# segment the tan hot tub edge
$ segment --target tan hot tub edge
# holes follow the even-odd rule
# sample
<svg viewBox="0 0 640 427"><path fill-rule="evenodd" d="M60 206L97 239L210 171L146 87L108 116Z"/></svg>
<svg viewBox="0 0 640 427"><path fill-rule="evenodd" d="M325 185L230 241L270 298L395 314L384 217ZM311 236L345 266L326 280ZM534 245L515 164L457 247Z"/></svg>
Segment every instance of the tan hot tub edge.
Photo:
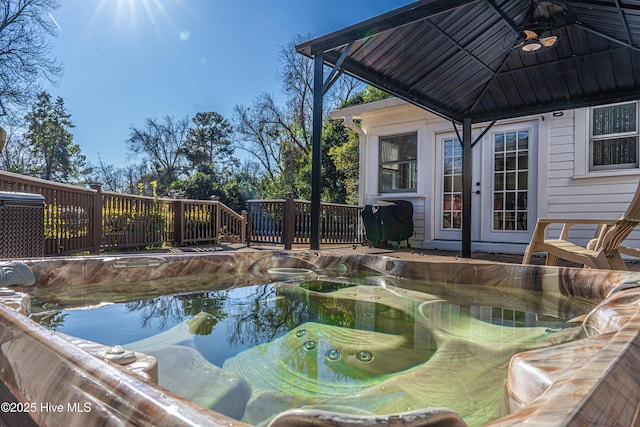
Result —
<svg viewBox="0 0 640 427"><path fill-rule="evenodd" d="M483 284L487 286L523 287L527 289L603 300L584 320L585 338L571 343L516 355L511 361L505 391L506 405L510 413L489 425L496 426L534 425L539 426L634 425L640 405L640 320L637 315L640 302L640 273L520 265L438 258L436 263L427 256L415 261L385 256L332 253L243 251L236 253L193 254L117 257L84 257L33 259L21 261L34 273L35 283L29 286L11 285L18 294L1 297L0 312L0 415L7 425L73 426L102 425L115 421L138 425L207 426L247 426L242 423L191 403L154 385L154 358L146 359L134 368L108 361L101 355L109 349L46 330L28 318L28 296L19 293L34 287L73 286L84 283L151 280L162 277L243 270L258 274L273 266L305 267L319 271L347 267L351 269L364 268L398 277L421 278L463 284Z"/></svg>

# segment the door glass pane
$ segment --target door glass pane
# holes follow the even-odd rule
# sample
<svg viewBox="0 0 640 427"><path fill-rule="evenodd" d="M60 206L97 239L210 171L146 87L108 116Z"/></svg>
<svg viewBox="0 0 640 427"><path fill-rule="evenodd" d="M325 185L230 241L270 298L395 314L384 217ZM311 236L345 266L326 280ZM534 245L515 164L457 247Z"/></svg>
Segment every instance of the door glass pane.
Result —
<svg viewBox="0 0 640 427"><path fill-rule="evenodd" d="M526 129L521 131L511 131L494 134L494 141L493 148L494 154L492 223L493 231L528 231L528 167L529 155L528 151L529 133Z"/></svg>
<svg viewBox="0 0 640 427"><path fill-rule="evenodd" d="M462 180L462 148L460 142L456 139L449 139L442 141L443 147L443 190L442 199L441 228L451 230L461 228L461 212Z"/></svg>
<svg viewBox="0 0 640 427"><path fill-rule="evenodd" d="M451 192L453 188L452 181L453 183L453 177L451 176L446 176L446 174L443 178L443 192Z"/></svg>
<svg viewBox="0 0 640 427"><path fill-rule="evenodd" d="M513 132L510 132L504 135L506 135L506 151L508 152L515 151L516 149L517 137L517 133Z"/></svg>
<svg viewBox="0 0 640 427"><path fill-rule="evenodd" d="M454 178L453 185L454 183L453 190L456 193L462 193L462 176L460 175L455 175Z"/></svg>
<svg viewBox="0 0 640 427"><path fill-rule="evenodd" d="M528 189L528 173L529 172L526 171L522 172L518 172L518 189L523 190Z"/></svg>
<svg viewBox="0 0 640 427"><path fill-rule="evenodd" d="M505 174L506 178L506 189L509 190L515 190L516 188L516 173L509 173Z"/></svg>
<svg viewBox="0 0 640 427"><path fill-rule="evenodd" d="M504 152L499 152L501 153L495 153L494 157L495 161L494 167L495 171L504 171L505 169Z"/></svg>

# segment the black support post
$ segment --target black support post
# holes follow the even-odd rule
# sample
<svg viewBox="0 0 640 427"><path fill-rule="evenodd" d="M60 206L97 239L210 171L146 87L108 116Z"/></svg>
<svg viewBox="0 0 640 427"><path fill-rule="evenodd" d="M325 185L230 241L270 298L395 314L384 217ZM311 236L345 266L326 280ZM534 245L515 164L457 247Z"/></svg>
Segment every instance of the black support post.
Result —
<svg viewBox="0 0 640 427"><path fill-rule="evenodd" d="M462 143L463 158L462 169L462 243L461 254L463 258L471 258L471 227L472 191L472 163L471 118L463 118Z"/></svg>
<svg viewBox="0 0 640 427"><path fill-rule="evenodd" d="M324 81L323 70L324 66L323 61L323 57L321 54L314 57L314 79L313 102L312 144L312 161L311 184L311 214L310 249L315 250L320 249L320 222L321 200L321 148L322 126L323 89Z"/></svg>

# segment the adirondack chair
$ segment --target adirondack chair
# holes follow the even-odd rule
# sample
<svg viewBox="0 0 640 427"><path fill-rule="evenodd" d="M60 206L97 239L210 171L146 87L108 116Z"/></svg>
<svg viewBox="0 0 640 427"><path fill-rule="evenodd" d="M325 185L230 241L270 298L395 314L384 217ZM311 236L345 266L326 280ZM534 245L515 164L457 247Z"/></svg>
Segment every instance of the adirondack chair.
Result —
<svg viewBox="0 0 640 427"><path fill-rule="evenodd" d="M580 219L539 219L533 234L532 239L525 252L522 263L529 264L533 253L538 252L547 252L546 265L556 265L559 259L581 264L590 268L626 270L626 266L622 258L621 254L629 255L640 258L640 250L635 248L620 246L626 238L640 222L640 183L631 202L623 216L616 220ZM576 224L592 224L597 225L595 237L588 242L584 247L568 241L569 229ZM546 228L552 224L563 224L559 239L545 239Z"/></svg>

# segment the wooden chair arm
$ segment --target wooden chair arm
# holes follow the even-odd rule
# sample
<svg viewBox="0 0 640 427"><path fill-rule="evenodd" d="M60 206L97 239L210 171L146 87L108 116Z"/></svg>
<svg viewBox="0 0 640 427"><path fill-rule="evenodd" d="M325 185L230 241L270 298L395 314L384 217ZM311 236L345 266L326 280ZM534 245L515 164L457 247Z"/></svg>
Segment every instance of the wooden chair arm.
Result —
<svg viewBox="0 0 640 427"><path fill-rule="evenodd" d="M559 239L562 240L567 240L569 234L570 228L576 225L597 225L599 226L596 232L596 237L599 238L603 235L605 230L616 223L617 219L606 220L600 219L562 218L539 218L537 221L532 240L539 241L544 241L544 234L548 226L554 224L561 224L563 225Z"/></svg>
<svg viewBox="0 0 640 427"><path fill-rule="evenodd" d="M614 225L619 219L604 220L602 219L575 219L553 218L540 218L537 220L538 224L544 224L545 227L551 224L568 224L572 225L581 224L592 224L597 225L601 224L610 225Z"/></svg>

